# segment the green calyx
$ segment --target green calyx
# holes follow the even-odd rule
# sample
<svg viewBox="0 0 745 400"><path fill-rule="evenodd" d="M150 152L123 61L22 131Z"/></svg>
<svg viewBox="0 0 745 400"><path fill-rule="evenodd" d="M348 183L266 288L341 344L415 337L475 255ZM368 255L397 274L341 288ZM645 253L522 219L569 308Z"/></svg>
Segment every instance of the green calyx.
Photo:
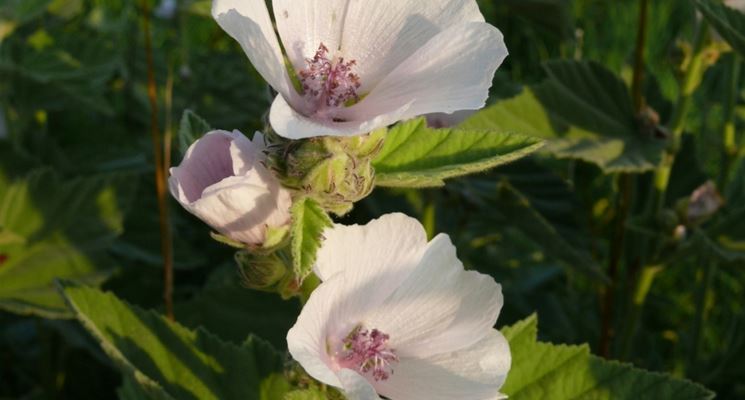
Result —
<svg viewBox="0 0 745 400"><path fill-rule="evenodd" d="M235 259L243 279L243 283L248 288L267 291L277 291L287 279L291 275L284 260L278 254L262 255L255 254L245 250L242 250L235 253Z"/></svg>
<svg viewBox="0 0 745 400"><path fill-rule="evenodd" d="M301 192L317 201L323 208L340 216L350 211L354 203L366 197L374 188L375 174L372 161L382 148L386 130L380 129L366 135L346 138L334 137L323 137L290 142L280 151L274 153L270 158L270 164L277 172L285 186Z"/></svg>

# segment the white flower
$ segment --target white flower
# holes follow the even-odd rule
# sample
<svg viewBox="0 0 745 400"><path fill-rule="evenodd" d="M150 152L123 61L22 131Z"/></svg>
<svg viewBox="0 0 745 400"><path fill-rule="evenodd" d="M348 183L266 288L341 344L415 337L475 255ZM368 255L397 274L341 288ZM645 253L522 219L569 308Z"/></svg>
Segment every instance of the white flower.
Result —
<svg viewBox="0 0 745 400"><path fill-rule="evenodd" d="M694 223L703 221L715 214L724 204L724 199L722 198L713 181L708 181L693 191L689 198L686 214L687 220Z"/></svg>
<svg viewBox="0 0 745 400"><path fill-rule="evenodd" d="M265 160L263 136L257 132L252 142L237 130L232 132L222 131L211 131L191 145L180 165L170 170L169 186L172 194L182 206L224 235L236 241L258 246L265 241L267 227L281 227L289 223L290 217L291 198L288 190L282 187L276 177L262 164Z"/></svg>
<svg viewBox="0 0 745 400"><path fill-rule="evenodd" d="M502 35L496 28L486 23L474 0L272 0L273 10L279 35L288 59L300 82L302 93L296 89L285 65L285 58L264 0L213 0L212 14L222 28L239 42L256 69L279 94L271 107L270 123L281 136L296 139L325 135L344 136L361 134L422 114L482 108L485 102L494 72L508 54Z"/></svg>
<svg viewBox="0 0 745 400"><path fill-rule="evenodd" d="M725 0L724 3L728 6L734 9L738 10L742 12L745 12L745 0Z"/></svg>
<svg viewBox="0 0 745 400"><path fill-rule="evenodd" d="M493 328L503 303L501 288L492 278L474 271L465 271L447 235L439 235L428 243L420 222L401 214L388 214L363 226L336 226L323 232L326 239L319 251L316 272L323 282L312 294L287 337L290 353L311 376L327 384L342 388L349 399L370 400L384 396L392 400L432 400L457 399L480 400L504 398L499 392L512 362L508 344L500 332Z"/></svg>

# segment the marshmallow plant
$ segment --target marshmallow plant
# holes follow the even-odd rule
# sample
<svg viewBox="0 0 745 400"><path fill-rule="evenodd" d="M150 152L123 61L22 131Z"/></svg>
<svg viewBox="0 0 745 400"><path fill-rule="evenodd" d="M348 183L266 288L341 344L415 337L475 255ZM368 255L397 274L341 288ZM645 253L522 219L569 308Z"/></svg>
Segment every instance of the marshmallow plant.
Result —
<svg viewBox="0 0 745 400"><path fill-rule="evenodd" d="M295 139L323 136L347 136L363 134L405 119L430 113L450 113L460 110L481 108L485 104L495 71L508 54L499 29L486 23L475 0L302 0L272 0L274 22L264 0L214 0L211 12L220 26L239 43L256 69L278 93L271 107L270 122L275 131L286 138ZM275 23L279 34L279 39L274 30Z"/></svg>
<svg viewBox="0 0 745 400"><path fill-rule="evenodd" d="M315 272L323 282L312 294L287 337L290 353L311 376L326 384L341 388L349 400L378 400L380 395L392 400L432 400L459 399L482 400L503 398L499 391L506 378L511 362L509 346L501 333L493 328L503 303L501 288L492 278L474 271L465 271L448 236L441 234L428 243L424 229L418 221L401 214L388 214L363 226L336 225L324 232L325 240L319 252Z"/></svg>
<svg viewBox="0 0 745 400"><path fill-rule="evenodd" d="M237 130L232 132L222 131L209 132L190 146L180 165L170 169L169 187L172 195L184 208L205 222L230 241L241 243L251 247L263 247L270 235L286 231L290 221L291 196L289 191L281 186L277 178L263 165L266 159L263 134L256 133L251 141Z"/></svg>

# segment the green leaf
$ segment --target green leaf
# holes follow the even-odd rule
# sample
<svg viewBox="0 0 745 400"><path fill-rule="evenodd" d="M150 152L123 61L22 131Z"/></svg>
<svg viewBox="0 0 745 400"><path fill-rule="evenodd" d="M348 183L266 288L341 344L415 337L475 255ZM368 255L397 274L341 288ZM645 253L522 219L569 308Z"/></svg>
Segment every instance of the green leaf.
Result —
<svg viewBox="0 0 745 400"><path fill-rule="evenodd" d="M180 322L188 327L203 327L223 339L238 343L242 342L248 331L266 339L277 349L285 349L287 345L285 337L287 332L294 324L300 311L300 303L295 299L281 301L276 293L269 293L248 289L240 283L236 266L231 264L218 268L212 273L206 286L190 300L176 303L175 312ZM270 308L272 313L266 313Z"/></svg>
<svg viewBox="0 0 745 400"><path fill-rule="evenodd" d="M283 372L283 359L269 345L252 336L240 346L222 341L204 329L190 330L152 311L146 311L122 301L112 294L77 284L66 282L59 285L60 289L79 321L101 344L103 349L117 364L129 378L135 380L150 397L161 399L227 400L236 399L281 399L281 396L260 396L265 385L274 386L273 382Z"/></svg>
<svg viewBox="0 0 745 400"><path fill-rule="evenodd" d="M178 133L178 145L181 155L184 155L191 145L205 134L211 130L210 125L202 118L192 111L187 109L183 112Z"/></svg>
<svg viewBox="0 0 745 400"><path fill-rule="evenodd" d="M546 251L569 266L578 270L595 279L603 280L608 279L601 269L588 253L581 251L567 241L558 229L532 207L529 200L507 182L503 181L498 184L496 202L499 213L510 221L514 221L515 226L538 244Z"/></svg>
<svg viewBox="0 0 745 400"><path fill-rule="evenodd" d="M553 400L574 399L611 399L615 400L634 399L674 399L701 400L714 398L714 393L695 383L674 378L668 375L644 371L627 364L607 360L591 355L587 345L575 346L551 344L537 341L537 316L533 316L501 331L509 341L512 354L512 367L502 391L514 400L539 399L549 398Z"/></svg>
<svg viewBox="0 0 745 400"><path fill-rule="evenodd" d="M395 125L387 134L383 148L373 162L377 186L398 187L420 187L443 186L445 179L483 171L528 155L542 146L542 140L506 132L510 129L435 129L427 127L425 119L420 118Z"/></svg>
<svg viewBox="0 0 745 400"><path fill-rule="evenodd" d="M49 170L37 170L20 180L0 182L0 253L3 257L0 267L0 309L22 314L33 314L51 318L70 317L70 313L54 287L54 278L76 279L97 285L107 278L116 266L115 261L106 253L115 238L122 233L123 211L127 206L134 188L128 176L105 176L62 181Z"/></svg>
<svg viewBox="0 0 745 400"><path fill-rule="evenodd" d="M560 158L580 159L597 165L607 172L642 172L654 169L660 161L665 142L655 138L638 126L628 91L623 81L599 64L593 62L553 61L544 65L549 78L541 84L527 88L517 97L499 102L476 113L460 125L461 129L478 130L509 131L547 139L545 150Z"/></svg>
<svg viewBox="0 0 745 400"><path fill-rule="evenodd" d="M745 56L745 13L742 12L728 6L719 1L705 0L696 0L696 5L705 18L730 45L736 51L742 56Z"/></svg>
<svg viewBox="0 0 745 400"><path fill-rule="evenodd" d="M291 210L292 219L291 242L291 247L293 262L294 273L299 283L310 274L313 265L316 259L316 255L322 241L322 234L325 228L332 226L332 220L315 200L306 197L299 200L294 204Z"/></svg>

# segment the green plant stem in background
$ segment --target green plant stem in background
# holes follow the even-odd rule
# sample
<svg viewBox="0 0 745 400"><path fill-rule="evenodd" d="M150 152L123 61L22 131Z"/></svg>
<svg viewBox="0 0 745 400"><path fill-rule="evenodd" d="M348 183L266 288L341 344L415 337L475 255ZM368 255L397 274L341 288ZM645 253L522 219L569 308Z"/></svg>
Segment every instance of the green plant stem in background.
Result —
<svg viewBox="0 0 745 400"><path fill-rule="evenodd" d="M147 67L147 93L151 110L151 135L153 148L155 172L155 182L159 213L159 223L162 255L164 268L164 289L163 296L165 304L167 318L174 320L173 303L173 265L172 236L169 219L166 186L166 178L163 147L162 145L158 117L157 86L155 80L154 64L150 30L149 9L147 0L141 0L141 12Z"/></svg>
<svg viewBox="0 0 745 400"><path fill-rule="evenodd" d="M742 62L740 57L736 54L731 54L726 66L725 77L725 86L728 90L723 105L724 126L723 129L723 153L722 168L719 185L723 189L727 182L731 167L738 156L738 147L735 132L735 112L738 94L739 94L739 81Z"/></svg>
<svg viewBox="0 0 745 400"><path fill-rule="evenodd" d="M600 342L598 350L600 356L608 357L610 353L615 296L615 289L618 278L618 269L623 253L626 230L626 222L628 217L633 188L631 175L627 173L620 173L617 180L619 190L615 222L610 240L611 246L608 273L610 281L602 290L601 323ZM645 106L643 94L643 86L645 59L645 47L647 39L649 0L639 0L639 10L638 25L631 93L635 112L640 115Z"/></svg>
<svg viewBox="0 0 745 400"><path fill-rule="evenodd" d="M685 67L685 71L676 105L668 127L671 134L670 143L663 157L661 164L655 171L653 181L652 195L645 211L647 221L655 221L659 213L663 210L671 173L675 158L680 148L687 115L690 110L694 93L699 86L707 67L706 54L709 41L709 26L705 21L701 21L698 26L690 59ZM634 295L629 306L622 338L620 358L624 361L629 356L637 326L650 288L656 276L665 267L660 265L646 265L650 261L654 263L660 250L660 245L656 242L657 238L651 238L649 243L645 242L642 254L643 259L642 263L643 267L635 283Z"/></svg>
<svg viewBox="0 0 745 400"><path fill-rule="evenodd" d="M697 281L698 288L696 294L696 308L691 337L691 343L689 351L689 357L687 369L689 373L698 361L698 354L700 345L702 329L706 315L706 300L718 268L715 262L709 257L699 257L704 260L700 267L700 274L698 274Z"/></svg>
<svg viewBox="0 0 745 400"><path fill-rule="evenodd" d="M641 271L631 298L632 303L628 314L626 318L627 322L622 335L620 358L624 360L628 359L631 349L634 335L646 300L652 284L658 273L662 271L664 267L660 265L645 266Z"/></svg>
<svg viewBox="0 0 745 400"><path fill-rule="evenodd" d="M635 51L635 56L634 71L632 81L632 97L635 111L640 112L644 106L643 92L642 88L643 84L645 60L645 49L648 27L648 18L649 0L640 0L639 14L636 46Z"/></svg>
<svg viewBox="0 0 745 400"><path fill-rule="evenodd" d="M693 94L699 86L707 67L706 56L706 46L709 41L709 25L703 20L699 25L694 41L691 57L687 64L681 85L678 99L668 126L671 135L670 143L659 168L655 172L654 181L653 200L647 216L654 216L663 208L671 171L676 155L680 148L687 115L691 107Z"/></svg>

